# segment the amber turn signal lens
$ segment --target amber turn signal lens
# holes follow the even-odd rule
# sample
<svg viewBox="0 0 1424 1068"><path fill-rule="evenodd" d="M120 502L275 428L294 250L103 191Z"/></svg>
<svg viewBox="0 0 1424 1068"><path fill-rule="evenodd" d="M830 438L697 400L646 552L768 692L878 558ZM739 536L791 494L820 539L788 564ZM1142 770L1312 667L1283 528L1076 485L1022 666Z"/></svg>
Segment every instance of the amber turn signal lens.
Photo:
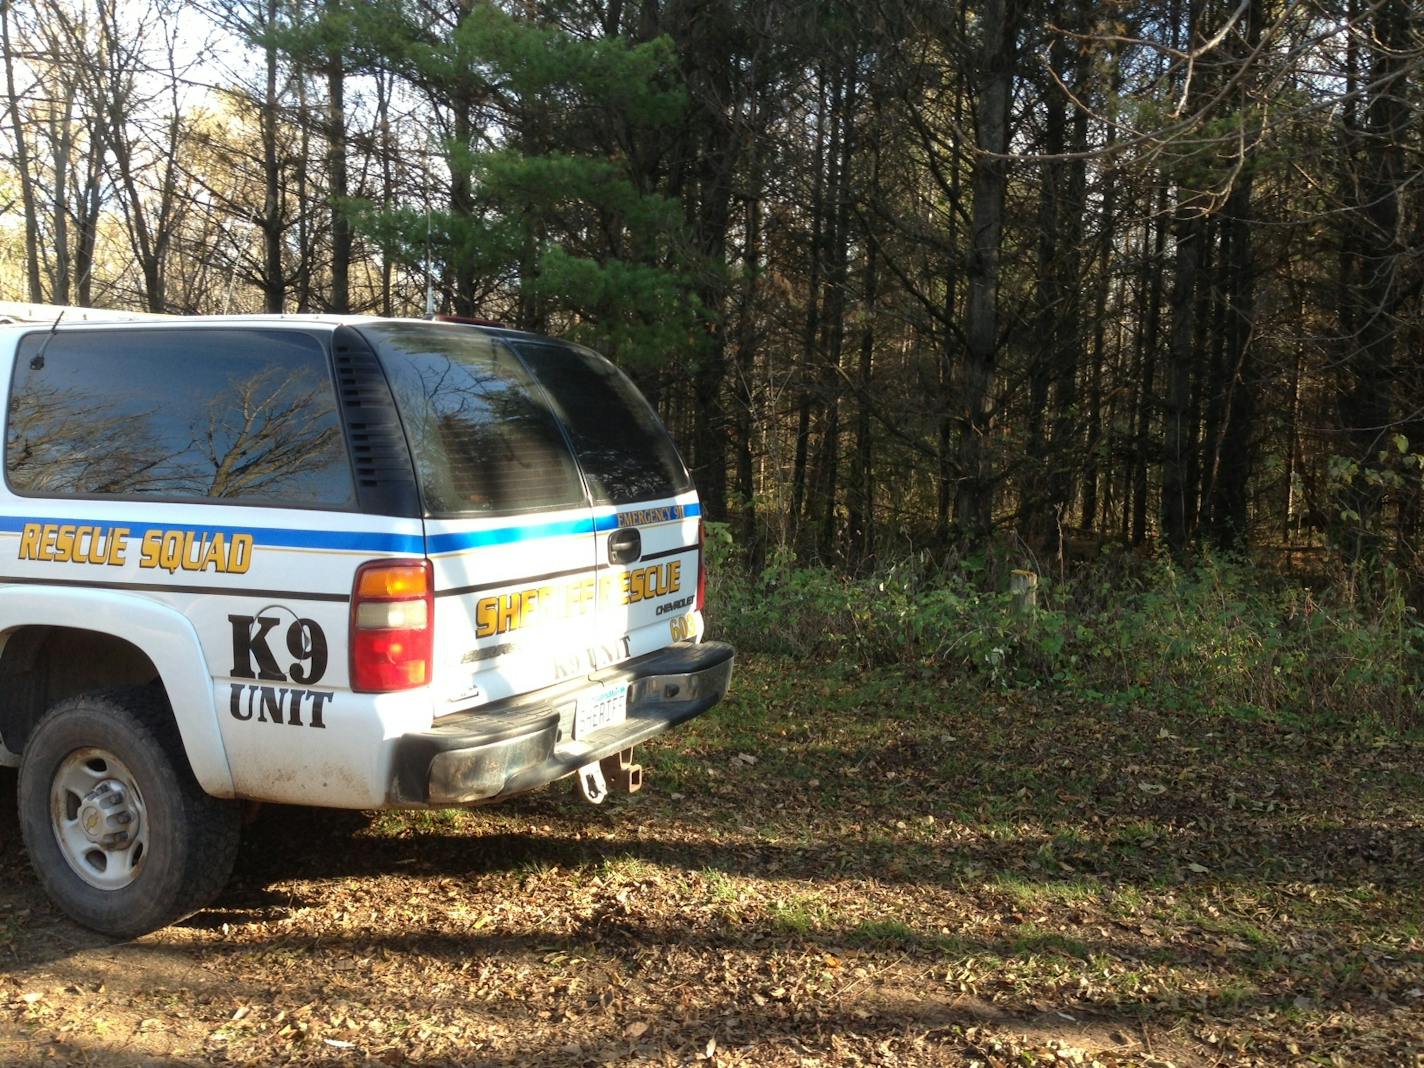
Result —
<svg viewBox="0 0 1424 1068"><path fill-rule="evenodd" d="M384 598L401 599L422 597L427 593L428 575L426 564L422 562L368 566L360 571L357 596L361 598Z"/></svg>

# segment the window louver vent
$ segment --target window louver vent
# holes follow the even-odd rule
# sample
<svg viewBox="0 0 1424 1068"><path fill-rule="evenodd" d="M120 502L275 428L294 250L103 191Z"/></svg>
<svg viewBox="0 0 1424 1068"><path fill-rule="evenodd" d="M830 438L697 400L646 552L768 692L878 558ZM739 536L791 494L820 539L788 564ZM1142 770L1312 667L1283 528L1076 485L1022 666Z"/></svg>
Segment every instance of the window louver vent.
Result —
<svg viewBox="0 0 1424 1068"><path fill-rule="evenodd" d="M383 370L371 349L356 332L341 326L333 335L333 359L338 397L348 439L359 501L363 511L387 515L420 516L420 507L411 458Z"/></svg>

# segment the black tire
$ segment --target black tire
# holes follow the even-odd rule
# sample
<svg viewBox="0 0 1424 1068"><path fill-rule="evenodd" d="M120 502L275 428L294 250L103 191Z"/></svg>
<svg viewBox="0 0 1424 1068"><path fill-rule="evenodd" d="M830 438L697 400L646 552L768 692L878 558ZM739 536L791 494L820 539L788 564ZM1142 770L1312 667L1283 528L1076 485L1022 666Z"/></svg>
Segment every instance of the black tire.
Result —
<svg viewBox="0 0 1424 1068"><path fill-rule="evenodd" d="M79 924L105 934L128 939L167 926L204 906L224 887L232 871L238 846L240 806L205 794L192 775L163 692L156 687L85 694L61 702L51 709L33 732L23 752L18 789L18 806L21 830L32 865L44 889L59 908ZM144 837L141 861L133 863L127 885L106 889L89 884L61 846L60 817L52 813L51 792L65 767L73 767L76 754L93 748L120 761L138 796Z"/></svg>

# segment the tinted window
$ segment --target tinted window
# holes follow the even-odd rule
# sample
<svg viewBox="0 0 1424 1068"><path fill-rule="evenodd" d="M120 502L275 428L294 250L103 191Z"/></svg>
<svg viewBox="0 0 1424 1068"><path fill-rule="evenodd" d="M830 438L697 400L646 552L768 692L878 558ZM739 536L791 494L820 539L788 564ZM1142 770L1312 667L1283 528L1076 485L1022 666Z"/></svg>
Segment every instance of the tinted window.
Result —
<svg viewBox="0 0 1424 1068"><path fill-rule="evenodd" d="M291 330L194 329L81 331L29 334L20 341L9 407L5 460L9 483L17 492L46 495L143 496L312 507L350 507L354 493L325 352L318 338Z"/></svg>
<svg viewBox="0 0 1424 1068"><path fill-rule="evenodd" d="M692 485L683 463L655 412L628 378L609 361L591 351L561 342L514 339L510 341L553 399L556 410L567 427L594 498L599 503L625 504L672 496L690 489Z"/></svg>
<svg viewBox="0 0 1424 1068"><path fill-rule="evenodd" d="M387 371L414 457L426 511L434 515L511 512L577 506L586 500L578 471L560 429L527 371L507 348L468 326L412 323L385 323L359 327L375 347Z"/></svg>

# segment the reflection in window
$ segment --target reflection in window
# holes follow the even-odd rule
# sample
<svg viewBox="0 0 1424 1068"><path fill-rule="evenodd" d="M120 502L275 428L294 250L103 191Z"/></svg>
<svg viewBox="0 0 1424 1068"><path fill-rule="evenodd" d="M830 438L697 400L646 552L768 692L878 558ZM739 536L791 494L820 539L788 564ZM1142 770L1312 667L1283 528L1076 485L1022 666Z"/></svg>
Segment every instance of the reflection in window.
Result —
<svg viewBox="0 0 1424 1068"><path fill-rule="evenodd" d="M324 349L315 337L289 330L136 330L82 331L29 335L21 341L11 395L5 461L11 487L22 493L87 496L145 496L313 507L351 507L354 494Z"/></svg>
<svg viewBox="0 0 1424 1068"><path fill-rule="evenodd" d="M558 415L568 429L581 466L596 502L623 505L673 496L691 489L691 482L681 458L658 417L631 381L608 360L587 349L560 342L519 338L510 341L552 399Z"/></svg>
<svg viewBox="0 0 1424 1068"><path fill-rule="evenodd" d="M578 470L554 418L545 405L537 387L512 352L469 327L438 324L388 323L360 327L375 346L389 375L414 456L425 507L433 515L530 511L575 506L585 501Z"/></svg>

